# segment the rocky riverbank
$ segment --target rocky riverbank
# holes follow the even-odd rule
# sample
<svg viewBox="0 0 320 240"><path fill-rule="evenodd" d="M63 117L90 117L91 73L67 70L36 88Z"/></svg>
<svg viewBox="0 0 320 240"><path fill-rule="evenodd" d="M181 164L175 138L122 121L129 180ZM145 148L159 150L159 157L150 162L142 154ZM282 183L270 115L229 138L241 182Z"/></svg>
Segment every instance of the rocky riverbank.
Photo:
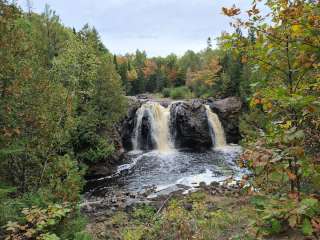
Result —
<svg viewBox="0 0 320 240"><path fill-rule="evenodd" d="M214 201L236 200L244 199L242 195L241 181L227 181L222 184L217 182L214 182L209 185L203 183L194 191L184 194L182 190L171 193L167 195L162 195L151 198L148 198L148 195L154 193L155 189L150 188L149 192L142 194L134 194L123 192L119 192L115 189L109 189L108 193L103 197L92 198L88 201L82 204L82 210L89 218L89 223L87 229L97 240L102 239L126 239L124 236L126 231L125 227L129 226L134 223L134 215L136 215L138 211L142 215L152 214L152 219L148 219L154 221L155 219L161 217L162 213L167 211L172 203L176 201L180 202L184 212L192 212L197 208L192 201L185 201L191 198L197 198L197 196L206 197L210 198L214 202L206 202L207 206L210 211L219 209L219 208Z"/></svg>

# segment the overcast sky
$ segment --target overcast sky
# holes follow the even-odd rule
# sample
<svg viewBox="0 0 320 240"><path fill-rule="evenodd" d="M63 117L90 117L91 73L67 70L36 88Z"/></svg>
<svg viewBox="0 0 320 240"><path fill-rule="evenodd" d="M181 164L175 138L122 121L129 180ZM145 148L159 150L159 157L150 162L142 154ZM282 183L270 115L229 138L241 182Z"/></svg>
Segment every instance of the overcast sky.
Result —
<svg viewBox="0 0 320 240"><path fill-rule="evenodd" d="M124 54L128 52L133 52L137 49L146 50L149 56L163 56L172 53L180 55L189 49L197 51L206 47L206 41L209 36L214 39L223 31L229 29L229 19L221 14L221 10L222 6L232 6L232 4L246 8L251 1L245 0L32 0L34 11L39 13L43 11L46 2L55 10L65 25L79 29L86 23L95 26L99 32L106 47L114 53L120 54ZM24 8L26 5L26 0L17 0Z"/></svg>

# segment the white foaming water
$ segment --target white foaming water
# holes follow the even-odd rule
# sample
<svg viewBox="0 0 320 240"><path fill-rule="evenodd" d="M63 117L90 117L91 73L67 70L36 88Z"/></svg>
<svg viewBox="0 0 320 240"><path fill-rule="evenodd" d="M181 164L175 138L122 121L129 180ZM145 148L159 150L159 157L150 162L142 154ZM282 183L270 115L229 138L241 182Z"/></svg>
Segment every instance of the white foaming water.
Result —
<svg viewBox="0 0 320 240"><path fill-rule="evenodd" d="M211 129L210 128L210 133L212 140L213 143L214 141L214 147L217 148L221 148L226 146L227 145L224 131L223 127L219 119L218 115L211 111L210 106L206 105L205 104L208 120L209 126Z"/></svg>
<svg viewBox="0 0 320 240"><path fill-rule="evenodd" d="M139 150L140 148L139 144L139 140L142 123L143 115L147 114L149 118L151 129L151 135L157 146L157 150L161 152L168 152L172 150L172 144L170 134L169 121L170 123L170 107L166 108L155 102L149 102L142 105L138 110L136 114L137 119L132 140L134 150Z"/></svg>

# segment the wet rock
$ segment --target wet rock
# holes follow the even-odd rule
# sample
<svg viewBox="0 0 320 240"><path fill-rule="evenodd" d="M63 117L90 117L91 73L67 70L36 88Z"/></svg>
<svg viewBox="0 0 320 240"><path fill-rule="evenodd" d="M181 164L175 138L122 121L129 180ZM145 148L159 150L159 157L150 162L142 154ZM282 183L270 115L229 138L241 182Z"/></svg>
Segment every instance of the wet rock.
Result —
<svg viewBox="0 0 320 240"><path fill-rule="evenodd" d="M208 211L216 211L220 209L220 208L217 207L214 203L210 202L207 204L207 207Z"/></svg>
<svg viewBox="0 0 320 240"><path fill-rule="evenodd" d="M135 199L136 197L136 195L131 193L129 196L130 198Z"/></svg>
<svg viewBox="0 0 320 240"><path fill-rule="evenodd" d="M219 187L220 185L220 183L218 182L213 182L209 185L212 187Z"/></svg>
<svg viewBox="0 0 320 240"><path fill-rule="evenodd" d="M184 209L188 211L192 211L193 209L193 205L190 203L184 203L183 205Z"/></svg>
<svg viewBox="0 0 320 240"><path fill-rule="evenodd" d="M156 144L153 140L152 136L151 135L151 122L149 114L148 115L146 111L142 119L141 132L138 134L141 134L141 138L140 136L139 138L141 142L139 143L142 150L150 150L155 149L156 145Z"/></svg>
<svg viewBox="0 0 320 240"><path fill-rule="evenodd" d="M134 130L135 118L136 111L140 108L143 103L144 102L138 99L139 98L132 97L128 97L128 109L126 117L118 124L118 130L120 134L124 148L127 150L132 150L133 146L132 145L132 141L131 141L133 130Z"/></svg>
<svg viewBox="0 0 320 240"><path fill-rule="evenodd" d="M172 104L170 112L171 112L171 130L176 148L187 148L192 149L196 151L200 151L208 149L212 146L212 142L209 131L209 127L207 117L206 110L204 106L201 101L195 100L191 102L180 102Z"/></svg>

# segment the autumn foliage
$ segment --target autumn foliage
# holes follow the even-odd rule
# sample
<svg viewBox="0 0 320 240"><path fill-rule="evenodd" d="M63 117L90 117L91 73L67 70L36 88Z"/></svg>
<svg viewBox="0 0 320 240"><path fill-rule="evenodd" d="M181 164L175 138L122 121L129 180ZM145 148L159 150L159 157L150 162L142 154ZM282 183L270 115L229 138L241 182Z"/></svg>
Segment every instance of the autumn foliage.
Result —
<svg viewBox="0 0 320 240"><path fill-rule="evenodd" d="M248 149L242 157L240 164L252 168L253 176L249 181L249 191L256 196L256 204L262 216L261 221L256 221L257 231L257 236L280 233L287 228L300 229L303 234L311 236L320 236L319 222L320 218L319 203L320 175L319 152L320 112L319 95L320 77L319 73L320 67L319 15L320 7L318 1L281 1L273 0L264 2L269 9L268 13L264 15L258 8L255 0L247 14L248 20L234 19L232 25L237 29L248 30L248 37L236 33L224 36L224 47L234 47L234 54L242 56L251 73L249 78L253 92L250 104L251 109L249 114L244 117L243 126L243 131L246 136L245 143ZM224 13L229 16L237 15L238 11L234 7L230 9L224 9ZM248 131L247 126L254 126L255 132Z"/></svg>

